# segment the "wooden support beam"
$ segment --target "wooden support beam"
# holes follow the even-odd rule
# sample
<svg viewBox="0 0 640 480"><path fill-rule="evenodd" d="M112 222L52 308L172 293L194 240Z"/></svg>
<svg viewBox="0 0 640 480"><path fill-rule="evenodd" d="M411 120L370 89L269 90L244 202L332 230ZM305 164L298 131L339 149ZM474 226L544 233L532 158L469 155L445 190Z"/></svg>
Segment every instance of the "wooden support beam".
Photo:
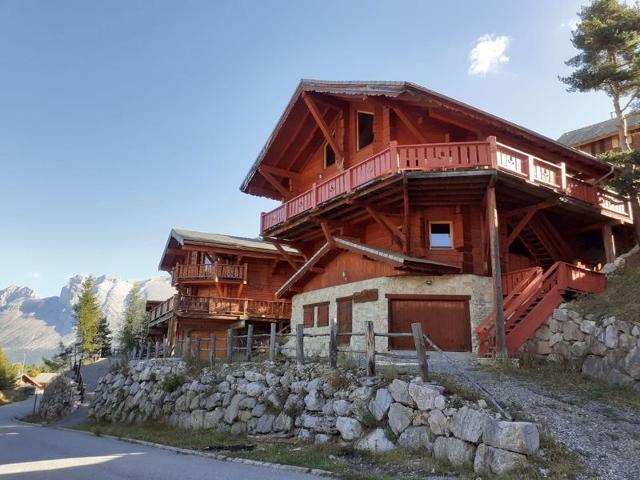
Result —
<svg viewBox="0 0 640 480"><path fill-rule="evenodd" d="M403 110L396 106L395 105L392 109L396 115L412 134L419 142L424 144L428 143L426 138L413 123L408 116Z"/></svg>
<svg viewBox="0 0 640 480"><path fill-rule="evenodd" d="M502 279L500 259L499 230L495 191L495 186L492 184L488 187L486 199L486 216L488 224L492 269L492 273L494 288L494 303L496 330L496 347L497 355L502 358L506 358L507 354L506 345L505 324L503 298Z"/></svg>
<svg viewBox="0 0 640 480"><path fill-rule="evenodd" d="M271 242L282 256L287 263L295 270L299 269L299 265L294 262L291 256L284 249L281 244L276 240L271 238L267 239Z"/></svg>
<svg viewBox="0 0 640 480"><path fill-rule="evenodd" d="M382 227L389 235L394 243L396 243L403 246L405 242L404 237L404 233L399 231L395 225L382 215L375 211L372 207L367 205L365 209L372 219Z"/></svg>
<svg viewBox="0 0 640 480"><path fill-rule="evenodd" d="M337 143L335 139L332 135L326 123L315 102L311 96L303 93L303 99L313 117L325 138L336 154L336 162L341 164L344 159L344 156L342 150Z"/></svg>
<svg viewBox="0 0 640 480"><path fill-rule="evenodd" d="M289 193L288 189L270 173L262 167L259 167L258 170L259 172L265 179L271 185L285 198Z"/></svg>
<svg viewBox="0 0 640 480"><path fill-rule="evenodd" d="M331 250L335 245L335 242L332 234L331 233L329 225L325 222L321 220L320 225L322 230L325 237L327 241L327 244Z"/></svg>
<svg viewBox="0 0 640 480"><path fill-rule="evenodd" d="M606 225L602 226L602 232L604 248L605 257L606 263L611 263L616 259L615 242L611 226L612 225Z"/></svg>
<svg viewBox="0 0 640 480"><path fill-rule="evenodd" d="M279 176L285 178L296 178L299 174L286 169L276 167L268 165L260 165L259 169L267 172L273 175Z"/></svg>
<svg viewBox="0 0 640 480"><path fill-rule="evenodd" d="M538 210L533 209L528 212L525 215L516 225L513 229L511 233L508 237L504 248L506 251L509 247L531 220Z"/></svg>
<svg viewBox="0 0 640 480"><path fill-rule="evenodd" d="M410 241L411 237L410 232L410 210L407 177L403 173L403 251L405 255L411 255Z"/></svg>
<svg viewBox="0 0 640 480"><path fill-rule="evenodd" d="M428 113L431 118L447 123L457 126L464 129L484 135L483 131L478 128L472 121L467 121L460 119L454 118L448 114L440 110L429 108Z"/></svg>
<svg viewBox="0 0 640 480"><path fill-rule="evenodd" d="M558 199L554 198L540 202L536 204L507 211L502 213L503 217L507 219L520 216L520 215L525 214L532 210L536 211L554 206L558 203Z"/></svg>

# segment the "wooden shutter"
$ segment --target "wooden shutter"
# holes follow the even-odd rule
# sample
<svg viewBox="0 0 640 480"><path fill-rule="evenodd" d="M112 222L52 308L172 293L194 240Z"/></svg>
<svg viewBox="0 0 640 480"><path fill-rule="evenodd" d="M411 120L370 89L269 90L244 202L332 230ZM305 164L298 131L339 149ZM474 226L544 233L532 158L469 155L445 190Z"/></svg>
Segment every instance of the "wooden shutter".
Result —
<svg viewBox="0 0 640 480"><path fill-rule="evenodd" d="M314 327L314 313L315 305L304 305L303 308L303 321L304 327Z"/></svg>
<svg viewBox="0 0 640 480"><path fill-rule="evenodd" d="M317 304L318 309L318 313L317 324L318 327L324 327L329 325L329 302L325 302L327 303Z"/></svg>

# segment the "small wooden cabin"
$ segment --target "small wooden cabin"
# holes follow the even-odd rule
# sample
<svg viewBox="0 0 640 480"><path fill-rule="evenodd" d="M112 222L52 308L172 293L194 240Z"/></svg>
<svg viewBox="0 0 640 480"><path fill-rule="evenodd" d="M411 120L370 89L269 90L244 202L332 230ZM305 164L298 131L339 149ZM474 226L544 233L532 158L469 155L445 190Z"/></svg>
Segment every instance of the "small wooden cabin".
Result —
<svg viewBox="0 0 640 480"><path fill-rule="evenodd" d="M170 273L178 294L151 308L150 329L158 338L166 339L173 351L177 340L191 339L194 343L198 337L207 342L212 335L216 335L217 348L221 356L226 346L226 330L230 328L242 332L249 324L253 324L256 332L269 331L271 323L276 323L280 329L289 323L291 315L291 303L289 299L275 297L276 290L303 263L300 253L294 248L277 246L261 240L179 229L172 229L161 259L159 269Z"/></svg>
<svg viewBox="0 0 640 480"><path fill-rule="evenodd" d="M411 322L420 321L425 332L444 350L491 354L496 348L496 327L504 316L507 349L514 353L569 294L602 290L605 280L597 268L631 245L632 217L628 200L606 189L601 182L612 170L592 156L466 104L408 82L340 82L302 81L240 188L244 192L280 201L282 205L260 216L261 235L282 248L286 245L302 251L308 260L278 287L277 296L293 300L292 324L302 323L314 332L328 329L328 318L336 318L339 332L363 332L365 320L374 320L376 331L409 332ZM352 347L359 348L362 337L339 337ZM409 348L402 340L392 340L388 349Z"/></svg>
<svg viewBox="0 0 640 480"><path fill-rule="evenodd" d="M590 125L571 131L565 133L558 138L559 142L589 154L596 155L614 150L621 150L618 133L617 119L614 118ZM633 113L626 116L628 136L631 147L636 150L640 149L640 113Z"/></svg>

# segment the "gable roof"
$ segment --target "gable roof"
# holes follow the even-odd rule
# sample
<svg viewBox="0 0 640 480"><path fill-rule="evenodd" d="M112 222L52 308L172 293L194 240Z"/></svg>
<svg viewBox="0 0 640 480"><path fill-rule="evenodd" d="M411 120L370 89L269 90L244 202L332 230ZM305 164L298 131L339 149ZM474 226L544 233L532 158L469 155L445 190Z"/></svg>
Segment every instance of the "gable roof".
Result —
<svg viewBox="0 0 640 480"><path fill-rule="evenodd" d="M617 118L613 118L564 133L558 138L558 142L562 143L569 146L575 146L590 142L604 137L608 137L617 133ZM628 129L640 126L640 113L633 113L627 116L627 123Z"/></svg>
<svg viewBox="0 0 640 480"><path fill-rule="evenodd" d="M273 254L275 257L280 255L278 249L271 243L258 238L249 238L216 233L209 233L177 228L173 228L171 231L161 258L159 269L162 270L168 255L168 250L172 244L178 246L183 246L187 243L208 245L247 251L252 251ZM302 254L296 249L282 244L283 250L289 254L297 256Z"/></svg>
<svg viewBox="0 0 640 480"><path fill-rule="evenodd" d="M302 79L299 84L274 129L246 176L239 190L250 194L250 184L258 172L259 167L278 136L280 131L304 93L313 93L359 97L368 96L382 96L390 98L411 97L425 99L435 103L439 106L490 124L495 128L509 131L527 140L535 142L546 148L560 153L599 171L607 172L608 168L592 156L586 153L569 147L565 144L518 125L462 102L411 82L401 81L332 81L308 80ZM280 200L276 194L268 196Z"/></svg>

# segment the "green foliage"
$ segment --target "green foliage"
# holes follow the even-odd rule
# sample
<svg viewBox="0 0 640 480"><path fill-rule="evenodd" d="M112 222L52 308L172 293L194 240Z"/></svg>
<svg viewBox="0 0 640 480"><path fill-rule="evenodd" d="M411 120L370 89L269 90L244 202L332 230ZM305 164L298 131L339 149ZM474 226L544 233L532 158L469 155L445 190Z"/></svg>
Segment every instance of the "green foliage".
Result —
<svg viewBox="0 0 640 480"><path fill-rule="evenodd" d="M98 342L98 328L101 314L97 299L93 291L95 284L94 277L90 276L81 284L81 292L78 301L73 307L78 341L81 350L84 356L91 356L95 355L99 352L100 346Z"/></svg>
<svg viewBox="0 0 640 480"><path fill-rule="evenodd" d="M382 366L380 370L380 375L386 380L390 382L395 379L399 378L399 371L397 366L393 364L388 364Z"/></svg>
<svg viewBox="0 0 640 480"><path fill-rule="evenodd" d="M55 372L71 367L71 359L73 351L73 346L65 346L60 340L58 348L58 352L51 358L42 357L43 364L46 371Z"/></svg>
<svg viewBox="0 0 640 480"><path fill-rule="evenodd" d="M99 353L101 357L108 357L111 353L112 349L111 342L111 331L109 327L107 318L103 316L99 321L97 337L97 341L100 347Z"/></svg>
<svg viewBox="0 0 640 480"><path fill-rule="evenodd" d="M148 321L149 317L145 307L145 301L141 294L139 286L134 286L127 296L125 303L125 316L120 330L118 333L118 340L121 348L126 351L130 351L137 347L141 348L146 338L148 330Z"/></svg>
<svg viewBox="0 0 640 480"><path fill-rule="evenodd" d="M3 350L0 346L0 389L7 389L11 388L15 385L16 377L18 373L16 368L7 358Z"/></svg>
<svg viewBox="0 0 640 480"><path fill-rule="evenodd" d="M348 377L343 370L339 369L329 370L324 376L324 379L327 384L331 386L331 388L337 391L345 389L351 384Z"/></svg>
<svg viewBox="0 0 640 480"><path fill-rule="evenodd" d="M161 385L163 390L169 393L171 393L175 391L183 385L187 380L186 376L182 374L178 373L172 373L165 376L163 380Z"/></svg>
<svg viewBox="0 0 640 480"><path fill-rule="evenodd" d="M358 370L358 360L355 355L352 354L340 353L337 359L337 365L342 368L348 370Z"/></svg>

